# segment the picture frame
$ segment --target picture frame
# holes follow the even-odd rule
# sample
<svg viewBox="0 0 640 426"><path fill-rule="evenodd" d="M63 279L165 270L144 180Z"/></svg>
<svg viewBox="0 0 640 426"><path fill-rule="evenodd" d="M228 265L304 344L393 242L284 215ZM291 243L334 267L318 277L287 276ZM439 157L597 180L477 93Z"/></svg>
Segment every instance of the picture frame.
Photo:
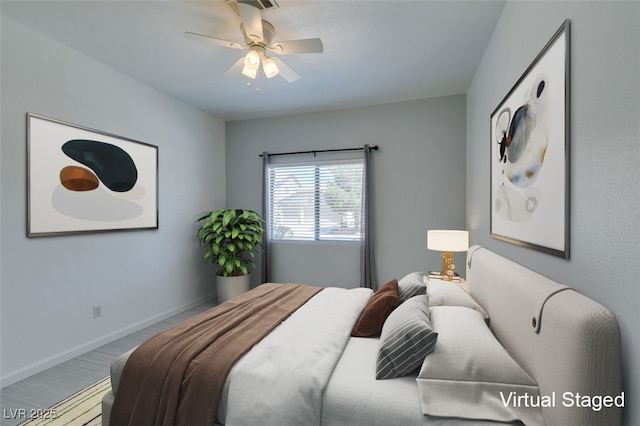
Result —
<svg viewBox="0 0 640 426"><path fill-rule="evenodd" d="M570 141L570 20L566 19L546 45L491 114L490 119L490 233L492 238L569 259L570 229L569 215Z"/></svg>
<svg viewBox="0 0 640 426"><path fill-rule="evenodd" d="M141 229L158 229L158 147L153 145L32 113L27 114L27 237L37 237Z"/></svg>

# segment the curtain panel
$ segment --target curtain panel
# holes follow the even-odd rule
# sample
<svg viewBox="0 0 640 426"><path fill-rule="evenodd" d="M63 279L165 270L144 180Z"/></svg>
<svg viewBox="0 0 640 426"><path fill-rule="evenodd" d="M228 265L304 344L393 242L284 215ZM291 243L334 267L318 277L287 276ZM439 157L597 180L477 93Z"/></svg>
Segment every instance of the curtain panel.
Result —
<svg viewBox="0 0 640 426"><path fill-rule="evenodd" d="M270 157L267 152L263 152L263 171L262 194L262 216L265 223L265 232L263 235L263 247L262 260L261 275L262 283L270 282L271 276L271 236L269 210L269 171Z"/></svg>
<svg viewBox="0 0 640 426"><path fill-rule="evenodd" d="M364 161L363 180L362 215L364 219L362 222L362 237L360 250L361 252L361 280L360 287L373 288L376 286L375 268L374 243L373 235L374 223L374 218L372 212L372 205L371 198L372 190L371 167L371 150L369 145L365 143L363 151Z"/></svg>

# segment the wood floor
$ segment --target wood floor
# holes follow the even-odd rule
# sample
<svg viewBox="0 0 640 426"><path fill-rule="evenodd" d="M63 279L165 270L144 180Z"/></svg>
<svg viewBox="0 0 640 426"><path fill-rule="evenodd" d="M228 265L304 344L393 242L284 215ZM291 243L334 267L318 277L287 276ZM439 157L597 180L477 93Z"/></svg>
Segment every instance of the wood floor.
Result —
<svg viewBox="0 0 640 426"><path fill-rule="evenodd" d="M155 334L197 314L205 311L215 306L214 300L195 307L134 333L98 348L90 352L51 368L0 390L0 426L11 426L19 424L25 419L15 418L16 409L25 409L27 414L33 409L45 409L68 397L89 385L109 375L110 364L116 357L138 345Z"/></svg>

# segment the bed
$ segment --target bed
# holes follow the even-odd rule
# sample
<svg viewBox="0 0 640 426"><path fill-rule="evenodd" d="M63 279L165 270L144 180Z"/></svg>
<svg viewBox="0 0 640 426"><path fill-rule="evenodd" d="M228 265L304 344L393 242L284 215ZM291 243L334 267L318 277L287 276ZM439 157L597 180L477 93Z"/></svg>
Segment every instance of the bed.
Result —
<svg viewBox="0 0 640 426"><path fill-rule="evenodd" d="M282 320L235 362L222 380L218 397L210 397L209 392L194 392L212 410L214 419L206 423L224 425L424 425L483 424L620 425L625 398L621 388L620 333L616 319L605 307L573 290L477 245L467 252L466 288L456 284L428 281L425 288L420 273L412 273L386 284L380 290L328 288L313 294L300 307L284 314ZM133 400L143 403L149 391L130 391L131 376L138 374L132 350L115 360L111 369L112 390L103 397L102 407L104 424L126 424L121 414L112 413L115 398L119 408ZM200 424L200 420L180 421L180 417L153 418L145 423ZM194 381L196 368L189 367L183 383ZM181 402L180 406L188 415L200 410ZM141 413L156 416L159 408L145 408ZM121 380L126 365L127 380ZM395 295L396 303L385 303ZM140 418L127 423L142 424Z"/></svg>

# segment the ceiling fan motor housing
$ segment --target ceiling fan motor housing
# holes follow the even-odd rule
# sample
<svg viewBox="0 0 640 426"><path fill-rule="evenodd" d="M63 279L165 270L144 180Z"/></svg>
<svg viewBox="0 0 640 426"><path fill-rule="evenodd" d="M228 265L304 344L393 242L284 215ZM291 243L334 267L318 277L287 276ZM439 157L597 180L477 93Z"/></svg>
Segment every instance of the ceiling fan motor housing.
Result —
<svg viewBox="0 0 640 426"><path fill-rule="evenodd" d="M250 38L245 31L244 24L241 24L241 31L245 40L246 44L250 46L255 45L260 45L264 47L270 45L275 35L275 29L272 24L266 21L262 20L262 24L263 40L262 42L257 42Z"/></svg>

